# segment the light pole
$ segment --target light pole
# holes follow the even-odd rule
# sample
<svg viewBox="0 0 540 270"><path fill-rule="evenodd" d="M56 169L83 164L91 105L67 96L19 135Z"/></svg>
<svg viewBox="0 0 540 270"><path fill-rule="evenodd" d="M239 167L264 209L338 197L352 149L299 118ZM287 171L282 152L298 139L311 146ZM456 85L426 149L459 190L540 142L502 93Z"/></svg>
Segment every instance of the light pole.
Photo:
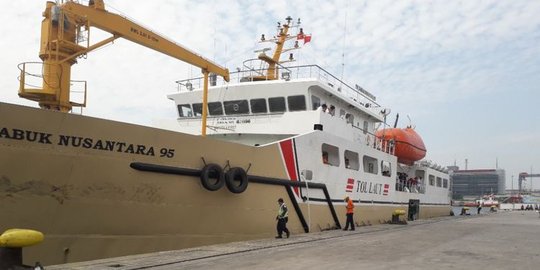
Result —
<svg viewBox="0 0 540 270"><path fill-rule="evenodd" d="M511 194L512 206L512 210L515 210L515 205L514 203L515 201L513 197L514 190L513 183L514 175L512 175L511 178L512 179L511 182L512 190Z"/></svg>
<svg viewBox="0 0 540 270"><path fill-rule="evenodd" d="M512 175L511 178L512 179L511 182L511 188L512 190L511 195L512 195L514 191L513 188L514 190L513 183L514 175Z"/></svg>
<svg viewBox="0 0 540 270"><path fill-rule="evenodd" d="M532 176L533 178L532 173L533 175L532 169L533 171L533 167L531 164L530 173L531 176L530 179L531 186L530 191L531 193L530 194L532 195L533 186L532 181Z"/></svg>

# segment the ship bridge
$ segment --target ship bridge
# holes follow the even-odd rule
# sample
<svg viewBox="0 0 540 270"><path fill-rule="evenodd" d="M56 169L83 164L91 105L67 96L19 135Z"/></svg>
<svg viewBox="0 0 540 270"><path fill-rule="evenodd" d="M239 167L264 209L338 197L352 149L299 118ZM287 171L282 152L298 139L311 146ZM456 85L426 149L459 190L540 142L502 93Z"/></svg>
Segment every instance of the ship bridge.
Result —
<svg viewBox="0 0 540 270"><path fill-rule="evenodd" d="M250 145L265 144L288 137L309 132L318 129L333 133L350 141L369 142L368 136L373 136L377 124L383 121L386 110L376 103L374 96L359 87L354 88L343 82L317 65L304 66L290 67L282 71L280 79L261 81L251 80L258 71L250 69L231 73L231 83L215 77L210 77L210 86L208 94L208 136ZM201 135L200 129L202 113L202 77L178 81L178 92L169 94L168 98L174 101L178 111L178 117L175 121L161 122L157 124L165 128L195 135Z"/></svg>

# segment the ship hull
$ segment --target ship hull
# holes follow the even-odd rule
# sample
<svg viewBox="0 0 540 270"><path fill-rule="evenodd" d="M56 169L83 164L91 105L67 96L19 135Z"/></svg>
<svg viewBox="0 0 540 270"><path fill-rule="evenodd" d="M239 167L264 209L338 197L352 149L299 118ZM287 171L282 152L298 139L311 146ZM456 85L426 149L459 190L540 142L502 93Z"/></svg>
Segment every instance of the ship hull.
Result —
<svg viewBox="0 0 540 270"><path fill-rule="evenodd" d="M251 182L245 192L238 194L231 193L225 186L216 192L204 188L196 176L132 169L134 162L162 166L199 170L207 163L216 163L223 167L240 167L246 169L250 175L275 179L290 179L279 143L261 147L253 147L147 127L88 117L0 103L0 230L15 228L37 229L45 234L45 242L24 250L25 263L31 264L37 260L45 264L54 264L190 247L274 236L278 198L284 198L291 211L288 226L294 234L306 232L299 216L302 212L310 222L312 232L336 227L335 218L329 205L322 202L311 205L308 218L307 204L298 196L291 195L286 186ZM408 209L406 204L395 203L383 205L359 205L355 222L376 224L389 219L393 209ZM449 204L423 205L419 218L448 215ZM344 223L346 209L333 197L336 216ZM293 200L298 201L298 209L292 208Z"/></svg>

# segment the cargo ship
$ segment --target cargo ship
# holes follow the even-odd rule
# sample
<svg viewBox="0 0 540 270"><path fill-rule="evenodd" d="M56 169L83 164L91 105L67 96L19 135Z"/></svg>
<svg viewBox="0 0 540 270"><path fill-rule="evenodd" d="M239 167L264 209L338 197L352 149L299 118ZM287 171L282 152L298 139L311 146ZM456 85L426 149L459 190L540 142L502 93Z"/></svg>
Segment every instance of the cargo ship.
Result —
<svg viewBox="0 0 540 270"><path fill-rule="evenodd" d="M70 0L60 4L47 1L42 27L40 74L29 73L29 63L21 64L19 96L38 102L41 108L36 108L0 102L0 230L22 228L42 231L46 238L41 244L24 249L24 261L29 264L38 261L46 265L199 246L209 244L274 237L278 198L282 198L289 207L289 227L292 235L341 228L345 221L345 197L351 198L356 206L355 223L362 225L386 223L395 210L405 210L408 220L450 215L450 179L444 167L422 160L426 151L419 135L405 136L384 127L389 110L380 105L373 94L359 86L352 87L317 65L293 66L291 50L300 49L310 38L297 21L290 18L279 24L274 37L259 39L276 45L271 56L264 49L253 59L245 60L243 69L231 73L226 69L138 24L106 10L103 1L90 1L87 6ZM70 69L79 57L118 38L124 38L201 68L203 76L178 81L179 91L169 95L179 115L153 127L130 124L71 113L73 108L85 106L86 102L70 101L70 89L76 82L70 81ZM110 32L112 37L92 44L79 38L94 27ZM28 87L28 76L42 77L42 88Z"/></svg>

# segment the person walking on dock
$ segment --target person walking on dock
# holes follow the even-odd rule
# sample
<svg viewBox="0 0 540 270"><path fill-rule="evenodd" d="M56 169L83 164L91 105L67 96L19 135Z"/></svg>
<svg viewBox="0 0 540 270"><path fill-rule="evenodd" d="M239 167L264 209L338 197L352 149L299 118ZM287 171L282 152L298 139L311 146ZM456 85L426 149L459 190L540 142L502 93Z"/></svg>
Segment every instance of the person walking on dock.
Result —
<svg viewBox="0 0 540 270"><path fill-rule="evenodd" d="M354 219L353 221L354 206L353 202L348 196L346 197L345 198L345 202L347 203L346 208L346 224L344 229L343 230L345 231L349 229L349 223L351 227L351 231L355 231Z"/></svg>
<svg viewBox="0 0 540 270"><path fill-rule="evenodd" d="M277 230L278 236L275 237L278 238L283 238L282 235L284 231L286 234L287 239L288 237L289 239L290 233L287 227L286 228L286 224L288 221L288 210L282 198L279 198L278 201L279 207L278 211L278 215L276 216L277 224Z"/></svg>
<svg viewBox="0 0 540 270"><path fill-rule="evenodd" d="M480 214L482 207L482 205L480 201L477 205L477 214Z"/></svg>

